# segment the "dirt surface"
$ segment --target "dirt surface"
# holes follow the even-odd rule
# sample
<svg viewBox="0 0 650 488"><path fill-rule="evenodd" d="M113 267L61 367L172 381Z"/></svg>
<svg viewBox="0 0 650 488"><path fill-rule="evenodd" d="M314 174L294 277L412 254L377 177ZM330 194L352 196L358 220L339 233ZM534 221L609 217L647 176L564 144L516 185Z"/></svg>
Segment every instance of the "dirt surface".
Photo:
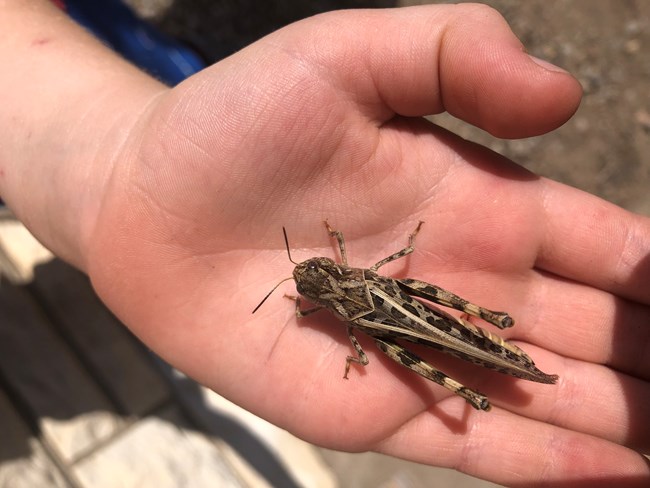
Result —
<svg viewBox="0 0 650 488"><path fill-rule="evenodd" d="M584 90L584 98L576 115L560 129L544 136L514 141L501 140L447 116L436 116L435 121L466 138L483 144L540 174L598 195L631 210L650 215L650 34L650 2L643 0L527 0L493 0L484 2L498 10L504 16L530 53L565 68L580 80ZM192 44L213 61L233 52L267 33L302 17L329 9L378 6L382 7L444 2L390 1L276 1L146 0L130 0L140 5L163 29ZM474 486L489 486L468 477L447 478L432 469L370 454L348 455L324 451L324 456L346 486Z"/></svg>
<svg viewBox="0 0 650 488"><path fill-rule="evenodd" d="M530 1L496 0L485 2L500 11L531 54L563 67L579 79L584 91L583 101L576 115L561 128L545 136L515 141L496 140L481 131L451 122L444 124L465 137L480 142L538 173L593 193L634 211L650 215L650 54L650 1L581 0Z"/></svg>

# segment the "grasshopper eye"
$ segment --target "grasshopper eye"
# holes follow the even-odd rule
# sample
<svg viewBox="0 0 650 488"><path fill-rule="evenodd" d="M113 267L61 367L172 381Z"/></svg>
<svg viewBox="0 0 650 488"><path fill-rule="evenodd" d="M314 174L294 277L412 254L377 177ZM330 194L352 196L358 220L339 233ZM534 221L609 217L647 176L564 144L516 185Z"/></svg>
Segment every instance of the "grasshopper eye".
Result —
<svg viewBox="0 0 650 488"><path fill-rule="evenodd" d="M318 264L314 261L312 261L308 263L307 266L308 269L313 271L318 269Z"/></svg>

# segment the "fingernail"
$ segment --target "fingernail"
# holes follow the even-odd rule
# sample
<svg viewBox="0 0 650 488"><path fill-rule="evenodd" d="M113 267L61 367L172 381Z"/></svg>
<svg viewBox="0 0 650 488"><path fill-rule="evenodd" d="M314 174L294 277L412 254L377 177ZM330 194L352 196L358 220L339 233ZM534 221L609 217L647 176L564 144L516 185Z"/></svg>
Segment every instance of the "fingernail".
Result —
<svg viewBox="0 0 650 488"><path fill-rule="evenodd" d="M528 55L531 60L541 67L550 71L561 73L568 73L567 71L549 62L531 55Z"/></svg>

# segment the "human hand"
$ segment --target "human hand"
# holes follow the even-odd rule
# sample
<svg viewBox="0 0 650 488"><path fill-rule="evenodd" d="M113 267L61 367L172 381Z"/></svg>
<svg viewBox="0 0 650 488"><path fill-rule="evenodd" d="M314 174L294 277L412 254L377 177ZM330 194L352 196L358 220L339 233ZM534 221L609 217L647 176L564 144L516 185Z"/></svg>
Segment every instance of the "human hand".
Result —
<svg viewBox="0 0 650 488"><path fill-rule="evenodd" d="M650 225L648 221L584 193L533 175L485 149L463 140L418 117L445 110L500 137L522 137L543 133L561 124L576 109L581 89L569 75L538 65L526 55L501 18L482 6L449 6L387 11L333 13L300 22L270 36L155 98L134 128L104 185L80 260L104 300L149 346L177 367L247 409L312 442L341 450L374 450L428 464L447 466L506 485L585 483L589 486L648 482L648 465L636 451L647 451L650 437L644 411L649 398L647 346L648 292ZM294 259L333 254L332 244L321 227L324 218L346 235L350 264L365 267L401 248L418 219L425 221L412 256L381 271L430 281L488 308L508 311L518 323L502 335L518 341L544 371L561 375L556 387L525 382L424 353L454 377L488 395L495 406L490 413L473 411L465 402L383 357L366 338L359 337L371 363L364 369L352 366L349 382L341 379L346 356L351 353L343 325L322 312L296 324L293 306L278 293L254 316L249 312L275 283L291 273L280 229L287 226Z"/></svg>

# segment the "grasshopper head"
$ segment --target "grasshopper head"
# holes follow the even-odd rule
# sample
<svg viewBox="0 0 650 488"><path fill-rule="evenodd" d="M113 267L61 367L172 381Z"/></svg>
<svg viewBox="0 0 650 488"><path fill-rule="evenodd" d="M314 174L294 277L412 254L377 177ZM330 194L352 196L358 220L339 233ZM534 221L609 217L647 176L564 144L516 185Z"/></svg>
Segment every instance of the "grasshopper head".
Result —
<svg viewBox="0 0 650 488"><path fill-rule="evenodd" d="M337 283L341 282L342 274L341 268L331 259L324 257L314 257L296 265L293 272L293 277L296 283L297 291L303 296L316 304L324 304L324 302L331 293L337 293Z"/></svg>
<svg viewBox="0 0 650 488"><path fill-rule="evenodd" d="M340 320L350 321L374 311L374 307L363 269L350 267L343 264L337 264L331 259L324 257L315 257L296 265L293 272L293 277L296 283L297 291L311 302L334 313Z"/></svg>
<svg viewBox="0 0 650 488"><path fill-rule="evenodd" d="M311 302L322 307L330 309L346 320L351 320L358 309L366 313L373 310L370 294L364 278L364 271L344 265L339 265L330 258L322 257L314 257L300 263L295 262L291 257L288 240L285 228L283 227L286 248L289 259L295 266L292 277L296 283L297 291ZM292 279L289 277L279 282L263 299L253 311L254 314L282 282ZM353 309L352 315L348 310ZM348 305L351 301L354 305Z"/></svg>

